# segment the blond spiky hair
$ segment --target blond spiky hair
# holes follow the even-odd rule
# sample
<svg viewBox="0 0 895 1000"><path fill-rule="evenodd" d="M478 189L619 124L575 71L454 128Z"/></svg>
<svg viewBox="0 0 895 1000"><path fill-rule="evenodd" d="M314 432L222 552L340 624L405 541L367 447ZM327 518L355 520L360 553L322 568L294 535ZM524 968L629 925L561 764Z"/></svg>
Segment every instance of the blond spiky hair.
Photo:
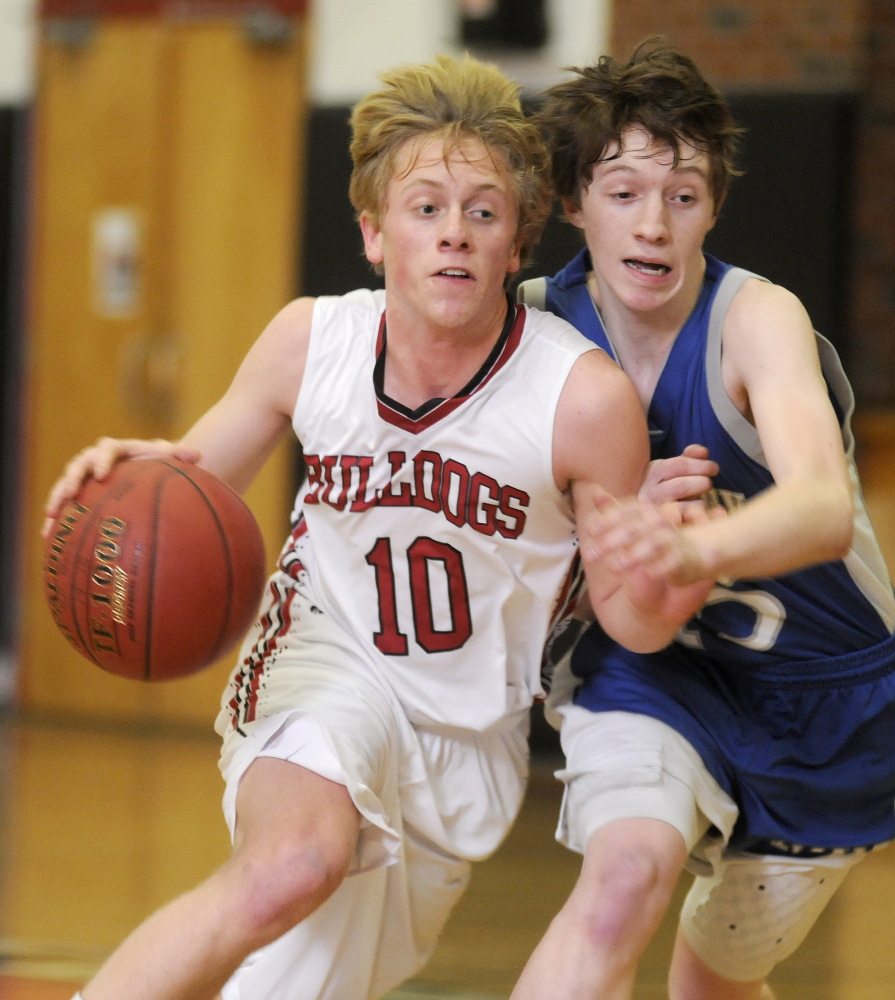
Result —
<svg viewBox="0 0 895 1000"><path fill-rule="evenodd" d="M365 97L354 107L351 120L353 138L350 149L354 165L349 192L357 216L366 211L377 224L398 150L411 140L442 136L445 141L445 158L465 139L477 139L493 154L498 154L511 175L518 200L518 237L523 263L527 263L544 227L551 206L547 155L538 132L524 117L519 100L519 88L495 67L467 56L462 59L441 55L431 63L401 66L381 76L386 87Z"/></svg>

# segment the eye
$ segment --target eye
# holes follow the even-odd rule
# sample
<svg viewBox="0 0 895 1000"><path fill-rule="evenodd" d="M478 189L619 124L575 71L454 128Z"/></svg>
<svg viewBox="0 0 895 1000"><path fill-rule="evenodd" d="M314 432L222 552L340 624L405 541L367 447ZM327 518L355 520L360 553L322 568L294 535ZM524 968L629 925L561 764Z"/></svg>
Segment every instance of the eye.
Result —
<svg viewBox="0 0 895 1000"><path fill-rule="evenodd" d="M424 216L431 216L435 214L437 210L435 206L429 203L418 206L417 210L420 215Z"/></svg>
<svg viewBox="0 0 895 1000"><path fill-rule="evenodd" d="M633 198L633 192L629 191L618 191L611 194L615 199L624 201Z"/></svg>
<svg viewBox="0 0 895 1000"><path fill-rule="evenodd" d="M489 220L496 217L495 212L487 208L473 210L473 214L484 220Z"/></svg>
<svg viewBox="0 0 895 1000"><path fill-rule="evenodd" d="M680 194L675 196L675 200L682 204L689 204L693 203L697 200L695 195L690 194Z"/></svg>

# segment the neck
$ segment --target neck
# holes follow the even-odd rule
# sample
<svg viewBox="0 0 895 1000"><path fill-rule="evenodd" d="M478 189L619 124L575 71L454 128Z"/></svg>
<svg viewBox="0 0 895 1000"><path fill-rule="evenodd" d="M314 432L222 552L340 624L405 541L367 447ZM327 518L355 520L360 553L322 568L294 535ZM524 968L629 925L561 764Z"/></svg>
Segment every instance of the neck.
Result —
<svg viewBox="0 0 895 1000"><path fill-rule="evenodd" d="M698 300L704 275L704 263L702 268L694 269L694 278L689 287L659 308L639 310L628 307L591 271L588 275L588 288L601 317L607 334L616 352L620 365L634 384L645 410L649 409L652 396L674 342Z"/></svg>
<svg viewBox="0 0 895 1000"><path fill-rule="evenodd" d="M704 258L701 266L694 268L688 282L672 298L657 308L639 310L628 306L612 292L593 270L588 273L587 282L591 296L599 311L608 335L616 346L625 343L641 352L665 354L689 316L699 299L705 272Z"/></svg>
<svg viewBox="0 0 895 1000"><path fill-rule="evenodd" d="M487 320L479 316L474 324L454 326L450 325L416 324L404 322L401 310L392 308L387 297L386 316L387 338L384 377L384 391L391 398L413 410L434 398L451 398L470 382L485 362L501 335L507 316L507 301L502 295L490 310Z"/></svg>

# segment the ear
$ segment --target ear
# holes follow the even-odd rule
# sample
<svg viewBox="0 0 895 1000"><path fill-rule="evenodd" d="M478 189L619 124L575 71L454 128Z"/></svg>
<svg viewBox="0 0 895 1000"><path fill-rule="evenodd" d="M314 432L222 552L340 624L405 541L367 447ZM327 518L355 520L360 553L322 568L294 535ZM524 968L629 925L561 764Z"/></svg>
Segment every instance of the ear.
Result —
<svg viewBox="0 0 895 1000"><path fill-rule="evenodd" d="M522 250L521 243L517 241L514 245L507 266L507 274L516 274L521 268L521 254Z"/></svg>
<svg viewBox="0 0 895 1000"><path fill-rule="evenodd" d="M569 222L579 228L583 229L584 227L581 208L575 205L573 201L569 199L562 199L562 204L564 213Z"/></svg>
<svg viewBox="0 0 895 1000"><path fill-rule="evenodd" d="M383 263L382 240L382 232L378 223L374 221L370 213L365 210L361 214L359 222L364 244L365 256L370 263L375 265Z"/></svg>

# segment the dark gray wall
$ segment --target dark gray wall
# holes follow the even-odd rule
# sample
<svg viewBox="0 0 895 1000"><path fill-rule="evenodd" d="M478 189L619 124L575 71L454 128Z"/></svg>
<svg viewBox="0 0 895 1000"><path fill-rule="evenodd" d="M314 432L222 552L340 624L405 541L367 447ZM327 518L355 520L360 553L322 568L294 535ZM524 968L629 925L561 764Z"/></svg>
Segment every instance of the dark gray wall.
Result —
<svg viewBox="0 0 895 1000"><path fill-rule="evenodd" d="M22 108L0 107L0 654L11 652L14 645L18 610L17 599L18 589L14 584L17 574L16 562L18 534L17 517L20 492L19 461L20 393L24 340L22 328L25 256L25 219L27 200L25 159L27 146L28 112Z"/></svg>

